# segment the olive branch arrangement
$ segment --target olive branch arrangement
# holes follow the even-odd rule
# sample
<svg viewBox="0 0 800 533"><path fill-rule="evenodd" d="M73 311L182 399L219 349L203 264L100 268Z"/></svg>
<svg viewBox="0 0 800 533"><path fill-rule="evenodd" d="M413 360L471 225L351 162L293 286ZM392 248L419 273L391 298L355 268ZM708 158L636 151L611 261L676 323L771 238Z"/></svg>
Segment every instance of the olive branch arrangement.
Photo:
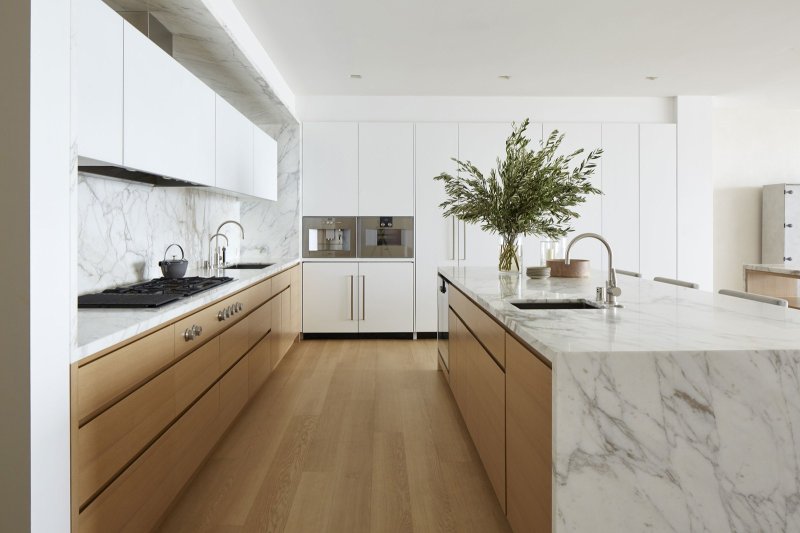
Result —
<svg viewBox="0 0 800 533"><path fill-rule="evenodd" d="M529 149L530 139L524 136L530 121L526 118L521 124L512 124L512 132L505 142L505 159L497 158L496 165L486 176L472 162L453 159L457 166L456 177L444 172L433 178L443 182L447 198L441 205L444 217L454 216L468 223L479 224L482 229L500 235L499 270L504 271L521 271L517 238L522 235L537 235L557 239L572 231L570 221L580 215L571 208L584 202L589 194L602 194L600 190L592 186L590 179L602 154L602 149L595 149L576 165L572 161L585 151L579 149L567 155L555 155L565 136L554 130L540 145L538 150Z"/></svg>

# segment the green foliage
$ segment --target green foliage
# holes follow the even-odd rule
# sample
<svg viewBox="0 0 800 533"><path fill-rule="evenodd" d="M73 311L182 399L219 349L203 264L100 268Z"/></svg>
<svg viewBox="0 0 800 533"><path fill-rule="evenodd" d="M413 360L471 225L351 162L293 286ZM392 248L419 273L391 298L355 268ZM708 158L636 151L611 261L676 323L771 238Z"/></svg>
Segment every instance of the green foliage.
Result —
<svg viewBox="0 0 800 533"><path fill-rule="evenodd" d="M504 236L535 235L559 238L571 231L570 221L579 215L571 208L585 201L589 194L601 194L601 191L591 185L590 178L602 153L601 149L594 150L576 165L572 161L585 151L580 149L568 155L555 155L565 136L554 130L537 151L528 148L530 141L525 135L530 119L525 119L521 124L512 126L513 131L506 141L505 160L497 159L496 168L491 168L487 177L471 161L461 161L454 158L458 171L456 177L444 172L433 179L443 181L448 199L439 205L444 209L443 216L448 217L453 215L469 223L479 223L482 229Z"/></svg>

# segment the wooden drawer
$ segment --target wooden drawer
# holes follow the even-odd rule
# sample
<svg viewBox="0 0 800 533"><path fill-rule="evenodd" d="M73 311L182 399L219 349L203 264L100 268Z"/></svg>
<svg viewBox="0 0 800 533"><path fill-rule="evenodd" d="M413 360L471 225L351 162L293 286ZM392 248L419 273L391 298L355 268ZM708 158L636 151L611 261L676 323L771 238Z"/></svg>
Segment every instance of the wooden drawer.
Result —
<svg viewBox="0 0 800 533"><path fill-rule="evenodd" d="M270 374L272 369L271 360L271 349L273 335L269 334L264 337L253 347L248 356L248 392L251 397L259 390Z"/></svg>
<svg viewBox="0 0 800 533"><path fill-rule="evenodd" d="M220 431L224 431L236 417L247 402L249 398L248 380L249 378L249 354L237 363L219 382L220 390L220 414L219 427Z"/></svg>
<svg viewBox="0 0 800 533"><path fill-rule="evenodd" d="M259 307L250 315L249 342L249 346L254 346L272 327L272 304L268 302Z"/></svg>
<svg viewBox="0 0 800 533"><path fill-rule="evenodd" d="M175 403L176 415L180 413L193 402L218 379L222 371L220 363L220 340L218 336L188 355L174 366L175 378Z"/></svg>
<svg viewBox="0 0 800 533"><path fill-rule="evenodd" d="M240 320L244 317L244 311L234 314L223 320L219 319L219 313L229 307L242 302L242 297L239 293L203 309L175 323L174 337L176 357L195 349L209 339L214 337L223 329ZM185 332L193 326L200 326L202 330L201 335L192 339L186 339Z"/></svg>
<svg viewBox="0 0 800 533"><path fill-rule="evenodd" d="M247 288L248 298L250 305L250 310L258 307L270 299L272 295L272 277L248 289Z"/></svg>
<svg viewBox="0 0 800 533"><path fill-rule="evenodd" d="M175 418L174 394L174 370L170 368L147 383L78 430L76 459L77 463L77 494L79 505L84 503L115 475Z"/></svg>
<svg viewBox="0 0 800 533"><path fill-rule="evenodd" d="M456 288L451 285L448 294L448 301L450 306L462 319L465 324L498 362L501 367L505 367L505 331L501 326Z"/></svg>
<svg viewBox="0 0 800 533"><path fill-rule="evenodd" d="M507 467L507 516L514 532L541 531L551 531L552 517L552 371L530 351L508 334L506 338L507 358L506 381Z"/></svg>
<svg viewBox="0 0 800 533"><path fill-rule="evenodd" d="M220 368L224 372L244 355L248 351L251 346L249 342L250 336L250 327L252 316L248 317L240 321L224 332L219 337Z"/></svg>
<svg viewBox="0 0 800 533"><path fill-rule="evenodd" d="M286 270L278 274L271 278L272 284L272 295L277 294L290 287L291 281L291 268L290 270Z"/></svg>
<svg viewBox="0 0 800 533"><path fill-rule="evenodd" d="M199 464L199 450L207 449L213 438L213 426L219 411L219 386L215 385L182 417L171 427L92 502L78 515L78 528L81 533L134 532L151 531ZM185 462L191 459L196 463L189 469Z"/></svg>
<svg viewBox="0 0 800 533"><path fill-rule="evenodd" d="M168 326L104 356L78 368L76 380L77 394L77 419L81 423L87 418L126 394L172 362L174 357L174 326Z"/></svg>

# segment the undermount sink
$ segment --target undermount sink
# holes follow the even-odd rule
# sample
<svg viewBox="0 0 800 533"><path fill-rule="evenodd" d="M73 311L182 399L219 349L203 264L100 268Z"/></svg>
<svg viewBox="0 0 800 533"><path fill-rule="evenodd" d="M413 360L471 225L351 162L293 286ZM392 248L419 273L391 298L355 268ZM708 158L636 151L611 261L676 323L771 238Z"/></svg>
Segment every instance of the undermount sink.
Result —
<svg viewBox="0 0 800 533"><path fill-rule="evenodd" d="M562 300L535 300L513 301L509 303L514 306L520 309L527 310L558 310L571 309L594 309L596 310L603 309L602 305L586 299L566 299Z"/></svg>
<svg viewBox="0 0 800 533"><path fill-rule="evenodd" d="M274 265L274 263L238 263L240 264L227 265L223 268L228 269L262 269Z"/></svg>

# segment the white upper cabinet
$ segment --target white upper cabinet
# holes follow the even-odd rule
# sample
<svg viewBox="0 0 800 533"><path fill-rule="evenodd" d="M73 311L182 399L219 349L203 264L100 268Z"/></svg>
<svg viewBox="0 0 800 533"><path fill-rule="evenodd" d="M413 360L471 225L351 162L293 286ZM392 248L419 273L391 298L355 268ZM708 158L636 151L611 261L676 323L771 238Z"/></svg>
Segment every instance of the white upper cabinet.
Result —
<svg viewBox="0 0 800 533"><path fill-rule="evenodd" d="M642 276L649 278L657 276L676 278L677 264L676 210L677 194L677 147L676 126L672 124L640 124L640 210L642 214L640 224L640 265Z"/></svg>
<svg viewBox="0 0 800 533"><path fill-rule="evenodd" d="M359 181L358 154L358 123L303 123L303 216L358 216L358 185Z"/></svg>
<svg viewBox="0 0 800 533"><path fill-rule="evenodd" d="M358 142L358 160L359 190L358 215L363 216L413 216L414 212L413 196L414 170L414 132L412 123L360 123L359 127Z"/></svg>
<svg viewBox="0 0 800 533"><path fill-rule="evenodd" d="M181 65L131 25L124 22L124 166L204 185L215 185L215 93Z"/></svg>
<svg viewBox="0 0 800 533"><path fill-rule="evenodd" d="M639 124L603 124L602 129L603 154L602 177L604 195L602 199L602 224L603 234L611 245L614 255L614 266L621 269L639 272Z"/></svg>
<svg viewBox="0 0 800 533"><path fill-rule="evenodd" d="M253 139L253 195L260 198L271 200L277 200L278 196L277 171L278 159L278 153L277 142L266 133L256 126L252 125Z"/></svg>
<svg viewBox="0 0 800 533"><path fill-rule="evenodd" d="M78 155L92 160L92 162L119 165L123 164L123 19L101 0L78 0L74 6L76 51L76 67L77 129Z"/></svg>
<svg viewBox="0 0 800 533"><path fill-rule="evenodd" d="M565 135L564 139L558 151L558 155L567 155L578 149L584 148L584 152L573 159L573 167L577 166L592 150L600 148L602 143L601 124L597 123L544 123L542 136L546 139L554 129ZM600 195L590 195L584 203L577 205L573 209L579 214L578 218L572 220L571 225L574 230L567 237L567 242L579 234L587 232L602 233L602 199ZM594 240L585 240L576 245L571 257L591 260L591 269L602 269L606 262L605 253L601 244ZM602 169L601 161L597 161L597 166L591 180L593 186L602 190Z"/></svg>
<svg viewBox="0 0 800 533"><path fill-rule="evenodd" d="M254 191L254 135L252 123L219 95L215 95L216 107L216 122L215 135L216 157L216 187L236 192L252 195Z"/></svg>

